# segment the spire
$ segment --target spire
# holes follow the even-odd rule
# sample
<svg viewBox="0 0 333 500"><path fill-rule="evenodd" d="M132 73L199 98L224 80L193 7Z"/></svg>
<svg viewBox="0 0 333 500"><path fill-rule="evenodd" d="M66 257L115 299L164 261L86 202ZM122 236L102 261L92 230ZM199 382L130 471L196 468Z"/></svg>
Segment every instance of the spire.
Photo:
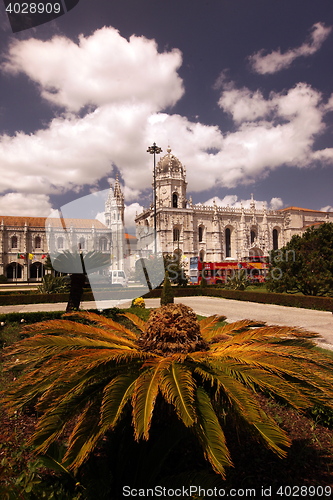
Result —
<svg viewBox="0 0 333 500"><path fill-rule="evenodd" d="M119 181L119 177L117 173L114 188L114 196L116 199L118 203L122 204L124 200L124 198Z"/></svg>

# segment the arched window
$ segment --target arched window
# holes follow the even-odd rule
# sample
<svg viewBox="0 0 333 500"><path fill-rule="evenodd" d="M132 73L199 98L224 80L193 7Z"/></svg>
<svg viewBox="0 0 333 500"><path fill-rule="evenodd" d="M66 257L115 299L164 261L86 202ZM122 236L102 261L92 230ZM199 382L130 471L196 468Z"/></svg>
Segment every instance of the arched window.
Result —
<svg viewBox="0 0 333 500"><path fill-rule="evenodd" d="M179 228L174 228L173 231L173 241L175 242L179 242L180 238L180 232Z"/></svg>
<svg viewBox="0 0 333 500"><path fill-rule="evenodd" d="M22 267L20 264L16 263L11 263L6 266L5 274L8 279L13 279L13 280L22 278Z"/></svg>
<svg viewBox="0 0 333 500"><path fill-rule="evenodd" d="M225 245L226 257L231 257L231 233L230 228L226 228L225 233Z"/></svg>
<svg viewBox="0 0 333 500"><path fill-rule="evenodd" d="M11 241L11 248L16 248L14 249L18 248L18 240L17 236L12 236Z"/></svg>
<svg viewBox="0 0 333 500"><path fill-rule="evenodd" d="M251 244L251 246L254 242L256 238L256 236L257 236L255 231L253 230L251 230L250 236Z"/></svg>
<svg viewBox="0 0 333 500"><path fill-rule="evenodd" d="M103 238L100 238L99 243L99 250L102 251L106 251L107 249L107 239L105 237L101 237Z"/></svg>
<svg viewBox="0 0 333 500"><path fill-rule="evenodd" d="M204 228L201 226L199 226L198 231L198 236L199 242L202 242L203 240Z"/></svg>
<svg viewBox="0 0 333 500"><path fill-rule="evenodd" d="M57 240L57 248L60 250L64 248L64 238L62 237L58 237Z"/></svg>
<svg viewBox="0 0 333 500"><path fill-rule="evenodd" d="M80 238L79 243L79 250L81 250L85 249L85 240L82 236L82 238Z"/></svg>
<svg viewBox="0 0 333 500"><path fill-rule="evenodd" d="M32 279L41 279L44 274L44 268L40 262L34 262L29 268L29 272L30 276L28 276Z"/></svg>
<svg viewBox="0 0 333 500"><path fill-rule="evenodd" d="M35 249L37 249L41 248L41 237L37 236L36 238L35 236Z"/></svg>
<svg viewBox="0 0 333 500"><path fill-rule="evenodd" d="M279 236L278 231L279 230L275 229L273 231L273 250L277 250L279 248L278 237Z"/></svg>
<svg viewBox="0 0 333 500"><path fill-rule="evenodd" d="M172 207L174 208L178 208L178 197L177 193L173 193L172 200Z"/></svg>

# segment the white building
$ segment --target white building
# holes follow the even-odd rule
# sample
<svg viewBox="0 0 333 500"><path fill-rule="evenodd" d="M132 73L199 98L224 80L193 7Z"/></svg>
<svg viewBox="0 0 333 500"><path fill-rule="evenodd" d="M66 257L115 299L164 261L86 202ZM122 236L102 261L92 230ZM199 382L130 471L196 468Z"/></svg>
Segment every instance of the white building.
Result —
<svg viewBox="0 0 333 500"><path fill-rule="evenodd" d="M40 281L45 273L44 264L49 251L50 237L47 233L47 217L11 216L0 216L0 275L5 275L9 281ZM95 219L61 219L53 218L52 223L52 248L60 252L73 248L87 252L92 250L106 252L110 252L109 231L105 225ZM63 225L65 224L66 232Z"/></svg>
<svg viewBox="0 0 333 500"><path fill-rule="evenodd" d="M166 155L160 159L156 166L156 223L157 233L164 254L180 254L188 267L190 257L199 256L204 262L221 262L227 260L240 260L255 256L267 256L271 250L280 248L288 242L294 234L302 234L308 226L317 223L333 221L333 212L324 212L294 207L274 211L256 207L256 203L253 199L249 208L219 207L214 202L212 206L205 206L201 204L194 205L191 198L187 198L186 170L178 158L173 155L169 147ZM138 245L145 249L147 253L153 253L153 248L150 242L145 243L146 233L154 227L154 211L152 207L136 216Z"/></svg>
<svg viewBox="0 0 333 500"><path fill-rule="evenodd" d="M97 251L110 255L110 261L114 269L123 269L129 265L129 255L135 254L136 238L124 232L124 198L117 178L114 187L111 185L105 205L105 219L106 225L96 219L60 218L33 217L23 216L0 216L0 275L4 275L9 282L24 281L40 281L45 273L44 264L51 248L54 255L69 249L72 252L80 251L84 252Z"/></svg>

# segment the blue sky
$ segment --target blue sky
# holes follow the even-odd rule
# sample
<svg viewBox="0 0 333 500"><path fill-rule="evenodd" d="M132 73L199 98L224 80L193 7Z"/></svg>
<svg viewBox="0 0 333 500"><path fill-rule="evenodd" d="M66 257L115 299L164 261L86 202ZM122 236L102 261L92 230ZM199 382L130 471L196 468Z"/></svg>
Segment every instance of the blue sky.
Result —
<svg viewBox="0 0 333 500"><path fill-rule="evenodd" d="M205 0L124 0L120 2L81 0L72 11L52 22L12 35L2 3L0 11L1 64L0 81L0 213L4 215L48 215L51 210L96 190L105 189L119 171L126 198L126 223L130 226L136 212L151 202L152 159L145 149L155 141L166 152L168 144L187 168L188 193L195 202L210 203L213 197L222 205L248 204L252 193L257 201L275 209L292 205L314 209L333 210L332 189L333 146L332 142L333 98L333 6L331 0Z"/></svg>

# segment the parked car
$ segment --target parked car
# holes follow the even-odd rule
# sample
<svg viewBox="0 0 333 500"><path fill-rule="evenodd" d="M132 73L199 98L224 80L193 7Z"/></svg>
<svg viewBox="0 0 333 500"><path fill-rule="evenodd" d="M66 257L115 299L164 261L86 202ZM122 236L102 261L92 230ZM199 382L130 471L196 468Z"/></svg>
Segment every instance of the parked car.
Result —
<svg viewBox="0 0 333 500"><path fill-rule="evenodd" d="M109 278L112 285L118 285L124 287L128 287L128 279L125 273L126 272L122 270L118 270L110 269L109 272Z"/></svg>

